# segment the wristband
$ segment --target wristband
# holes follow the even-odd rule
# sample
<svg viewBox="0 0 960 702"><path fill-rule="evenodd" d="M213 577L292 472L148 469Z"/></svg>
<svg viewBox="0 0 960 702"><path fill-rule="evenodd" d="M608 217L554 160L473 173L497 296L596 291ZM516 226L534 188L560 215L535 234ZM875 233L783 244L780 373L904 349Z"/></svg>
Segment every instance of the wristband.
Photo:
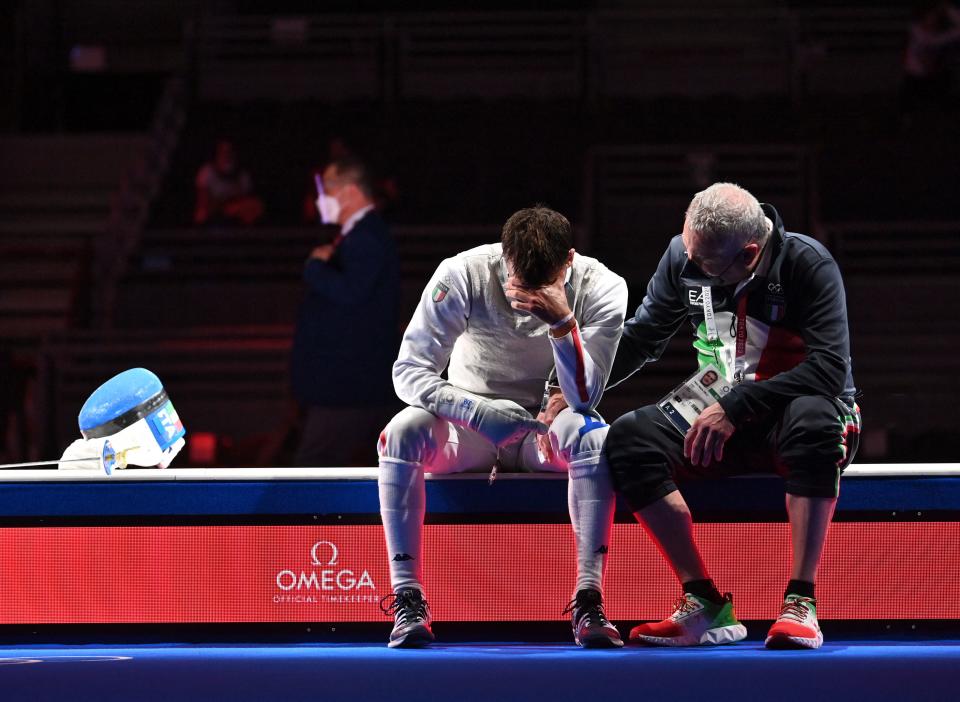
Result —
<svg viewBox="0 0 960 702"><path fill-rule="evenodd" d="M555 330L563 326L573 319L575 314L571 311L564 318L559 321L555 323L550 325L550 330Z"/></svg>

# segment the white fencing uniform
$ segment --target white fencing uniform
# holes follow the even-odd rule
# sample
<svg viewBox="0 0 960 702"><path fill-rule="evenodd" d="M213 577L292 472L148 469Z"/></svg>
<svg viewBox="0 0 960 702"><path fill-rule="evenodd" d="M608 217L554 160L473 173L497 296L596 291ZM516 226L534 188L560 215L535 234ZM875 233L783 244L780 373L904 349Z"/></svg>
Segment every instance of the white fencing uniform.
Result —
<svg viewBox="0 0 960 702"><path fill-rule="evenodd" d="M405 334L393 372L396 394L411 406L394 417L379 439L381 513L385 527L393 588L420 587L421 536L424 507L423 472L490 471L495 462L503 469L568 472L570 476L569 505L578 545L578 587L600 588L615 499L601 451L607 427L593 410L599 402L612 365L625 316L627 293L625 281L594 258L575 254L566 279L567 300L577 323L573 330L559 340L550 336L548 325L532 315L513 310L505 293L507 270L500 243L474 248L442 262L427 286ZM547 380L556 369L556 380L569 406L559 414L548 431L555 458L550 462L539 453L535 433L500 449L478 432L430 412L442 390L454 388L488 399L511 400L537 415Z"/></svg>

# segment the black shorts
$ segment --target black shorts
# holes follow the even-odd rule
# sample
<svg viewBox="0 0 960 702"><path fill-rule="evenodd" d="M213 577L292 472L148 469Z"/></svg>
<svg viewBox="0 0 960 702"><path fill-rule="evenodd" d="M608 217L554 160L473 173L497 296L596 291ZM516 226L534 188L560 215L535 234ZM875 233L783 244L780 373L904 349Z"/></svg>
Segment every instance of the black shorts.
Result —
<svg viewBox="0 0 960 702"><path fill-rule="evenodd" d="M763 421L749 424L737 430L724 447L723 459L706 467L693 465L683 455L683 437L654 404L646 406L622 416L611 425L606 441L605 450L616 490L623 495L634 513L677 489L675 480L711 478L758 473L778 473L786 479L786 493L809 497L834 497L838 496L840 475L854 458L859 442L861 420L859 408L852 400L814 396L795 398L780 414Z"/></svg>

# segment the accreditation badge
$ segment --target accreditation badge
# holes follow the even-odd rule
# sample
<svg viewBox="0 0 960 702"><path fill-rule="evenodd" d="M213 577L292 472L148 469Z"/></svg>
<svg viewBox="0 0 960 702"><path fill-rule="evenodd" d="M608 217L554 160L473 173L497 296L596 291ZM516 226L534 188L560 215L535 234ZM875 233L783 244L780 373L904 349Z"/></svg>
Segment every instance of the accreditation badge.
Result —
<svg viewBox="0 0 960 702"><path fill-rule="evenodd" d="M698 416L708 407L730 392L732 384L716 366L708 364L676 388L658 403L658 407L674 427L684 435Z"/></svg>

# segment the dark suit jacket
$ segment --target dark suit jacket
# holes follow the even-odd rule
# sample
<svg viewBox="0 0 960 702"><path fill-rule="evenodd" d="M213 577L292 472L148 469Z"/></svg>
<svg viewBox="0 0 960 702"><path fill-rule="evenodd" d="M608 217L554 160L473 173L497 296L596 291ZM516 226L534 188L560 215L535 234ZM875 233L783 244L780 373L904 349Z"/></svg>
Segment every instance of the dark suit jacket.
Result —
<svg viewBox="0 0 960 702"><path fill-rule="evenodd" d="M329 263L311 259L305 264L304 275L307 291L299 311L292 353L292 380L294 396L303 404L318 406L360 406L387 403L394 399L391 370L399 349L398 306L400 295L398 255L386 224L376 212L372 211L365 215L341 241Z"/></svg>

